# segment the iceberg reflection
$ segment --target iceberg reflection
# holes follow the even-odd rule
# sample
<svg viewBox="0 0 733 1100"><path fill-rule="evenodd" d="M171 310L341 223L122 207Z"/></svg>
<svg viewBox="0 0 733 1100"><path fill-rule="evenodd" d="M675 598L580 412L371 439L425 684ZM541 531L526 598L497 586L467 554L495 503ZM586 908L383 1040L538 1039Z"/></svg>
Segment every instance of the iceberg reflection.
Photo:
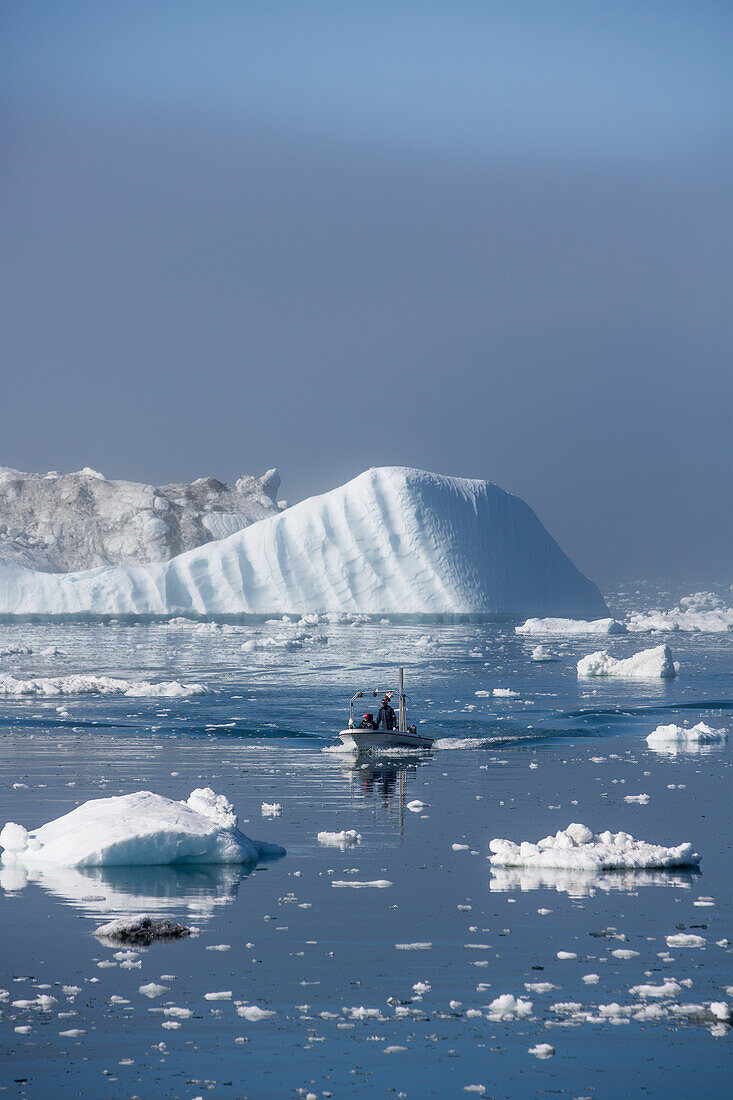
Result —
<svg viewBox="0 0 733 1100"><path fill-rule="evenodd" d="M141 913L163 916L176 912L202 920L208 920L218 908L230 904L236 899L241 881L255 869L250 865L229 865L173 866L89 867L81 868L4 866L0 868L0 887L8 893L18 891L31 884L40 886L47 892L89 916L113 917Z"/></svg>
<svg viewBox="0 0 733 1100"><path fill-rule="evenodd" d="M692 887L698 873L694 871L642 870L608 871L599 872L548 868L492 867L489 888L491 892L529 891L549 888L573 897L590 897L598 893L624 892L631 893L644 886L668 886L687 889Z"/></svg>

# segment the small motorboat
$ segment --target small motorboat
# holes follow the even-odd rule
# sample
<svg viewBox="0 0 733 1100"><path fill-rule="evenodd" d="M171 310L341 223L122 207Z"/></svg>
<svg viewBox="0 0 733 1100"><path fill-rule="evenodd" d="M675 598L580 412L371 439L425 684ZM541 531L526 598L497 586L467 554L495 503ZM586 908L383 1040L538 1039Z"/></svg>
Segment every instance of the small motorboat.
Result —
<svg viewBox="0 0 733 1100"><path fill-rule="evenodd" d="M393 748L402 748L429 749L435 739L418 733L415 725L407 726L407 698L403 690L403 669L399 668L398 690L388 689L376 689L367 692L359 691L350 699L348 727L338 733L344 745L357 751L377 752ZM390 701L396 695L399 703L397 727L391 730L379 730L359 727L355 720L354 705L356 701L370 696L374 698L385 697Z"/></svg>

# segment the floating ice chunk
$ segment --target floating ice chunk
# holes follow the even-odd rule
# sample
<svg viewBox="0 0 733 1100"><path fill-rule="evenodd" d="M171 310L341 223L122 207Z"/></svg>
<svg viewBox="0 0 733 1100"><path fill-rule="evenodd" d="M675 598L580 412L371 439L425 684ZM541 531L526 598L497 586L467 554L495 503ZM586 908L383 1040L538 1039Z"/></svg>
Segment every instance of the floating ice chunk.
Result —
<svg viewBox="0 0 733 1100"><path fill-rule="evenodd" d="M377 888L381 889L393 886L392 881L386 880L360 881L352 880L347 881L341 880L331 880L331 886L338 888L352 888L356 889L369 888Z"/></svg>
<svg viewBox="0 0 733 1100"><path fill-rule="evenodd" d="M623 800L628 803L635 803L641 805L645 805L649 803L650 799L650 795L646 793L642 793L634 795L626 795Z"/></svg>
<svg viewBox="0 0 733 1100"><path fill-rule="evenodd" d="M556 957L560 960L573 960L577 959L577 953L573 952L569 952L564 950L561 950L556 953Z"/></svg>
<svg viewBox="0 0 733 1100"><path fill-rule="evenodd" d="M553 868L593 872L633 869L661 869L699 866L700 858L692 849L692 845L688 842L672 847L666 847L635 839L626 832L612 833L608 831L595 835L584 825L575 823L535 843L525 841L518 844L505 839L493 839L489 845L492 854L490 861L493 867L525 867L533 869Z"/></svg>
<svg viewBox="0 0 733 1100"><path fill-rule="evenodd" d="M517 697L521 694L517 691L509 688L494 688L492 692L493 697L502 698L512 698Z"/></svg>
<svg viewBox="0 0 733 1100"><path fill-rule="evenodd" d="M495 1021L508 1021L517 1018L523 1018L532 1014L532 1002L510 994L505 994L494 999L489 1006L488 1019Z"/></svg>
<svg viewBox="0 0 733 1100"><path fill-rule="evenodd" d="M237 1007L237 1014L251 1022L257 1022L275 1015L274 1011L270 1010L265 1010L255 1005L241 1005Z"/></svg>
<svg viewBox="0 0 733 1100"><path fill-rule="evenodd" d="M540 663L554 661L557 659L553 653L544 646L538 645L532 650L531 655L532 661Z"/></svg>
<svg viewBox="0 0 733 1100"><path fill-rule="evenodd" d="M355 845L360 843L362 839L362 835L355 830L351 829L338 832L332 832L322 831L317 834L317 838L319 843L325 846L344 848L351 845Z"/></svg>
<svg viewBox="0 0 733 1100"><path fill-rule="evenodd" d="M419 981L414 983L412 988L414 993L419 996L431 990L431 985L429 982Z"/></svg>
<svg viewBox="0 0 733 1100"><path fill-rule="evenodd" d="M282 806L278 803L271 803L263 802L261 808L262 816L274 817L280 815L282 811Z"/></svg>
<svg viewBox="0 0 733 1100"><path fill-rule="evenodd" d="M555 1048L546 1043L539 1043L529 1049L528 1053L540 1059L546 1059L552 1057L555 1053Z"/></svg>
<svg viewBox="0 0 733 1100"><path fill-rule="evenodd" d="M692 631L696 632L715 633L725 632L733 629L733 608L725 605L719 597L712 593L700 592L686 597L680 601L679 605L667 611L657 610L646 613L635 613L630 616L629 627L630 631L647 632Z"/></svg>
<svg viewBox="0 0 733 1100"><path fill-rule="evenodd" d="M614 635L626 633L626 626L617 620L610 618L605 618L588 621L584 620L560 618L531 618L519 626L515 627L515 633L522 635Z"/></svg>
<svg viewBox="0 0 733 1100"><path fill-rule="evenodd" d="M594 984L598 984L600 980L600 976L595 973L591 973L584 975L582 979L584 983L590 985Z"/></svg>
<svg viewBox="0 0 733 1100"><path fill-rule="evenodd" d="M631 949L618 948L612 951L611 955L616 958L622 960L629 960L632 958L639 956L639 952Z"/></svg>
<svg viewBox="0 0 733 1100"><path fill-rule="evenodd" d="M231 990L227 991L218 991L208 992L204 994L204 998L209 1001L231 1000L233 995Z"/></svg>
<svg viewBox="0 0 733 1100"><path fill-rule="evenodd" d="M255 862L259 858L284 854L283 848L251 840L236 827L236 817L229 801L206 788L192 792L189 802L178 802L148 791L109 798L90 800L69 813L29 833L13 823L7 823L0 835L3 863L71 867L114 865L214 864Z"/></svg>
<svg viewBox="0 0 733 1100"><path fill-rule="evenodd" d="M599 677L608 677L626 679L661 679L674 678L677 674L678 667L673 660L671 651L668 646L662 645L652 649L641 651L626 659L616 659L606 650L598 651L588 655L580 660L577 665L577 675L582 678Z"/></svg>
<svg viewBox="0 0 733 1100"><path fill-rule="evenodd" d="M166 681L155 683L144 681L134 681L113 677L77 674L64 677L49 677L18 679L10 675L0 676L0 695L15 696L116 695L131 697L151 697L174 698L204 695L208 690L203 684Z"/></svg>
<svg viewBox="0 0 733 1100"><path fill-rule="evenodd" d="M401 943L395 944L395 949L400 950L428 950L432 949L432 942L415 942L413 943Z"/></svg>
<svg viewBox="0 0 733 1100"><path fill-rule="evenodd" d="M160 996L164 993L168 991L169 987L155 982L151 982L139 986L139 992L150 999L154 999Z"/></svg>
<svg viewBox="0 0 733 1100"><path fill-rule="evenodd" d="M191 929L169 919L156 920L145 914L116 919L97 928L93 934L104 942L111 944L133 944L141 946L148 946L153 943L171 941L189 937L192 933ZM118 952L116 958L123 954Z"/></svg>
<svg viewBox="0 0 733 1100"><path fill-rule="evenodd" d="M426 808L426 804L419 800L418 798L407 803L407 809L411 812L416 813L420 813Z"/></svg>
<svg viewBox="0 0 733 1100"><path fill-rule="evenodd" d="M644 1000L651 998L658 999L670 999L676 996L681 992L682 986L674 979L669 979L657 985L651 984L642 984L631 987L629 991L631 996L639 997Z"/></svg>
<svg viewBox="0 0 733 1100"><path fill-rule="evenodd" d="M707 942L705 938L695 934L677 933L666 936L666 942L669 947L680 948L699 948L705 946Z"/></svg>
<svg viewBox="0 0 733 1100"><path fill-rule="evenodd" d="M701 745L724 742L728 736L727 730L720 728L713 728L701 721L692 727L684 727L674 724L660 725L647 736L646 741L649 746L659 751L674 753L679 749L694 751Z"/></svg>

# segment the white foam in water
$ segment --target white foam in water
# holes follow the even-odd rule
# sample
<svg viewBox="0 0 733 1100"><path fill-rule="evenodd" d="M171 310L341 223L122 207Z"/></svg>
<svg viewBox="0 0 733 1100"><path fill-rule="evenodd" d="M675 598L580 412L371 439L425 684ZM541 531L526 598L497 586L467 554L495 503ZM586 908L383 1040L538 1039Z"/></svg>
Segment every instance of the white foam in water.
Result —
<svg viewBox="0 0 733 1100"><path fill-rule="evenodd" d="M515 628L516 633L522 635L550 636L563 635L613 635L626 633L626 626L619 621L611 618L604 618L587 621L580 619L558 618L531 618Z"/></svg>
<svg viewBox="0 0 733 1100"><path fill-rule="evenodd" d="M305 501L224 538L195 548L168 561L102 568L75 573L48 573L5 562L0 564L0 614L203 615L250 613L290 614L331 612L386 613L449 613L602 615L607 609L598 588L575 568L524 501L485 481L445 477L399 466L370 469L344 486Z"/></svg>
<svg viewBox="0 0 733 1100"><path fill-rule="evenodd" d="M174 680L155 683L103 676L89 675L71 675L63 677L49 677L18 679L10 675L0 675L0 695L15 696L108 695L123 695L129 697L174 698L203 695L208 691L204 685L196 683L183 683Z"/></svg>
<svg viewBox="0 0 733 1100"><path fill-rule="evenodd" d="M712 728L702 721L689 728L674 724L660 725L646 737L647 745L654 747L677 746L682 747L721 742L727 740L728 734L726 730L721 728Z"/></svg>
<svg viewBox="0 0 733 1100"><path fill-rule="evenodd" d="M635 839L626 832L612 833L608 831L595 835L584 825L575 823L535 843L525 841L518 843L503 839L493 839L489 845L492 854L490 861L493 867L523 867L533 869L551 868L599 872L604 871L640 869L661 869L699 866L700 858L688 842L672 847L658 845Z"/></svg>
<svg viewBox="0 0 733 1100"><path fill-rule="evenodd" d="M283 854L281 848L252 840L237 829L237 818L230 801L208 788L193 790L187 802L180 802L146 791L110 798L90 800L69 813L31 832L16 823L8 822L0 833L3 863L30 866L56 865L62 867L249 863L265 855Z"/></svg>
<svg viewBox="0 0 733 1100"><path fill-rule="evenodd" d="M671 678L677 675L677 667L668 646L664 645L640 652L628 658L622 659L615 658L607 651L597 651L581 659L577 665L577 673L579 677L608 677L624 679L648 679Z"/></svg>

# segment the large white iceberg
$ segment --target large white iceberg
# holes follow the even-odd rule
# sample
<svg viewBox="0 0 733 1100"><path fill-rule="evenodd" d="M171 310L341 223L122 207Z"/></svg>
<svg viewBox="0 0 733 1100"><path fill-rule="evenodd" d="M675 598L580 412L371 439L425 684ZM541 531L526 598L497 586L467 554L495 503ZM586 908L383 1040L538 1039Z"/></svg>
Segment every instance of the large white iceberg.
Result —
<svg viewBox="0 0 733 1100"><path fill-rule="evenodd" d="M699 866L700 858L693 850L689 841L670 848L634 839L629 833L605 831L595 835L584 824L572 823L564 830L560 830L553 836L548 836L535 843L525 841L518 843L505 839L494 839L488 844L492 853L490 860L493 867L522 867L537 870L552 868L580 871L653 870Z"/></svg>
<svg viewBox="0 0 733 1100"><path fill-rule="evenodd" d="M668 646L664 645L637 653L626 659L616 659L607 651L596 651L579 660L577 666L577 675L584 678L597 677L610 677L624 679L660 679L673 678L677 673L677 667Z"/></svg>
<svg viewBox="0 0 733 1100"><path fill-rule="evenodd" d="M156 682L127 680L123 678L80 674L72 674L64 677L39 677L22 679L9 675L0 675L0 696L117 695L128 697L167 698L179 698L206 694L208 690L204 685L197 683L184 683L176 680Z"/></svg>
<svg viewBox="0 0 733 1100"><path fill-rule="evenodd" d="M238 820L231 803L222 795L217 795L209 788L195 789L186 802L179 802L148 791L141 791L122 796L91 800L65 815L29 832L21 825L8 821L0 833L3 863L8 865L78 867L253 863L262 857L285 854L282 848L252 840L238 829Z"/></svg>
<svg viewBox="0 0 733 1100"><path fill-rule="evenodd" d="M198 615L325 612L396 613L455 613L598 616L608 612L597 586L575 568L526 503L489 482L440 476L413 469L390 467L369 470L340 488L305 501L219 541L204 545L165 562L58 575L7 565L0 566L0 614Z"/></svg>
<svg viewBox="0 0 733 1100"><path fill-rule="evenodd" d="M623 623L612 618L604 618L592 620L583 620L551 617L549 618L531 618L514 628L516 633L522 635L552 636L557 635L614 635L626 633L626 628Z"/></svg>

